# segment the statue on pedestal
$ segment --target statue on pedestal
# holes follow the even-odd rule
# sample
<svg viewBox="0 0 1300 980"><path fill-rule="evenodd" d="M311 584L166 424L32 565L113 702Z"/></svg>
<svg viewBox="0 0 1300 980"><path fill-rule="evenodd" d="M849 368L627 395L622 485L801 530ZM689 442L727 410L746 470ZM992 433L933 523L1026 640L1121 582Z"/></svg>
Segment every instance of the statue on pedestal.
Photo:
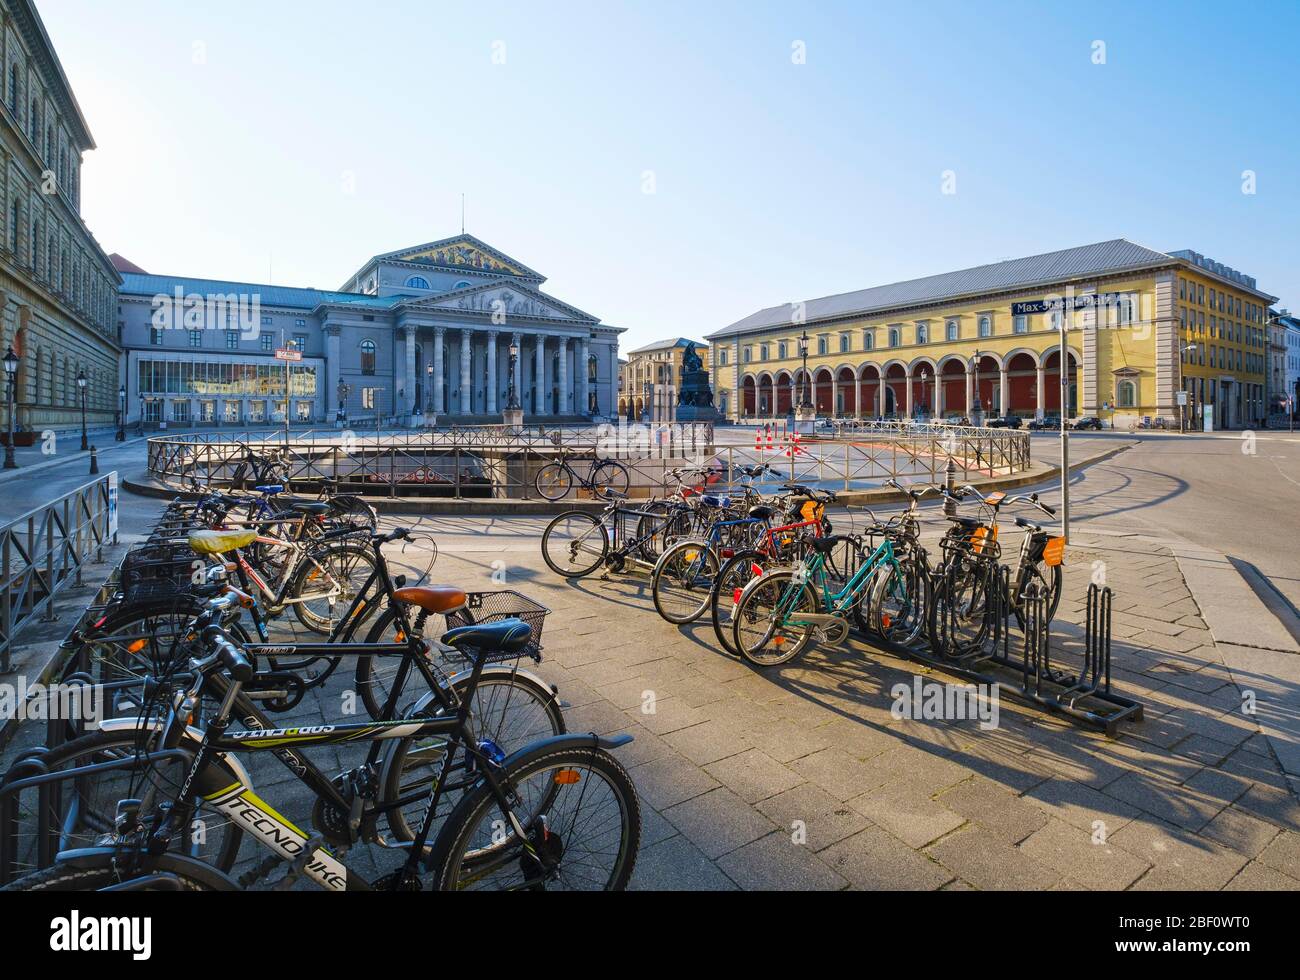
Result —
<svg viewBox="0 0 1300 980"><path fill-rule="evenodd" d="M722 418L714 406L709 372L703 368L703 362L693 342L688 342L684 350L676 416L679 422L717 422Z"/></svg>

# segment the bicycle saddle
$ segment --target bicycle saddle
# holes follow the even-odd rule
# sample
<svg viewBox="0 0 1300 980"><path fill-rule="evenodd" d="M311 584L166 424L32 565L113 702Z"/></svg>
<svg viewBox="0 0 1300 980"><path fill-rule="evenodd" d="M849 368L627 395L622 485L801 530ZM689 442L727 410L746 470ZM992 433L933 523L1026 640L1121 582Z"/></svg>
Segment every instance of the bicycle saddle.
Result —
<svg viewBox="0 0 1300 980"><path fill-rule="evenodd" d="M248 546L258 538L257 530L241 529L234 530L200 530L190 532L187 539L188 546L195 552L201 554L220 554Z"/></svg>
<svg viewBox="0 0 1300 980"><path fill-rule="evenodd" d="M518 618L509 618L485 624L475 624L454 628L441 637L443 643L457 648L468 647L482 651L521 652L531 640L531 627Z"/></svg>
<svg viewBox="0 0 1300 980"><path fill-rule="evenodd" d="M328 513L333 509L329 502L300 501L290 504L290 509L296 512L313 516L322 516Z"/></svg>
<svg viewBox="0 0 1300 980"><path fill-rule="evenodd" d="M807 539L807 543L816 551L823 554L830 554L837 545L853 540L847 536L839 535L824 537L814 537Z"/></svg>
<svg viewBox="0 0 1300 980"><path fill-rule="evenodd" d="M282 484L267 484L255 486L254 490L261 493L272 495L282 493L285 489Z"/></svg>
<svg viewBox="0 0 1300 980"><path fill-rule="evenodd" d="M429 613L444 613L463 608L467 601L465 591L447 586L414 586L397 589L393 596L399 601L413 605Z"/></svg>
<svg viewBox="0 0 1300 980"><path fill-rule="evenodd" d="M776 516L777 512L775 508L767 505L758 505L751 508L748 512L749 517L756 520L769 520Z"/></svg>

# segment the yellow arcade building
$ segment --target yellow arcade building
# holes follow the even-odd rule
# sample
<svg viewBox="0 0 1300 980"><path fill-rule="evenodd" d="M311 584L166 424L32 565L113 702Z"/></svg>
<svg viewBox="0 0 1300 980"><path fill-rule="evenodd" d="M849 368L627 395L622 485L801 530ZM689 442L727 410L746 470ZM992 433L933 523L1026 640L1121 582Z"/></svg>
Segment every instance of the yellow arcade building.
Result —
<svg viewBox="0 0 1300 980"><path fill-rule="evenodd" d="M1192 428L1242 428L1261 423L1266 414L1267 309L1277 299L1259 289L1254 279L1193 251L1158 252L1124 239L1103 242L760 310L709 336L718 410L736 422L786 418L808 393L820 416L845 418L1040 417L1061 413L1060 330L1063 318L1067 332L1067 417L1100 416L1105 424L1125 429L1146 417ZM802 376L801 338L807 338L809 378Z"/></svg>

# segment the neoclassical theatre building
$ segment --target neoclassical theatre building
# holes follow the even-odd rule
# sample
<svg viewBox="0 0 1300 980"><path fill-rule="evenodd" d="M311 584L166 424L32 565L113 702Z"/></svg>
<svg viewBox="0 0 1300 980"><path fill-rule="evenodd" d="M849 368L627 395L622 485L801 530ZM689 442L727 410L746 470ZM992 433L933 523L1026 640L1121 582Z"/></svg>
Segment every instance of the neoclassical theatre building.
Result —
<svg viewBox="0 0 1300 980"><path fill-rule="evenodd" d="M510 346L517 346L516 387L526 419L575 420L612 416L617 407L618 328L541 291L546 277L474 237L461 235L372 257L337 291L230 282L125 272L119 295L129 422L175 426L262 423L289 418L297 423L333 423L338 417L395 420L400 424L460 421L499 422L508 398ZM303 358L291 364L287 397L284 361L274 359L276 349L296 348Z"/></svg>
<svg viewBox="0 0 1300 980"><path fill-rule="evenodd" d="M1067 411L1070 416L1095 415L1122 428L1144 416L1215 429L1251 426L1265 417L1269 305L1276 299L1258 288L1254 279L1193 251L1160 252L1120 239L761 310L709 336L718 406L732 419L782 418L800 401L803 383L799 338L808 336L810 394L821 416L883 417L1019 415L1032 418L1061 412L1059 328L1067 316Z"/></svg>

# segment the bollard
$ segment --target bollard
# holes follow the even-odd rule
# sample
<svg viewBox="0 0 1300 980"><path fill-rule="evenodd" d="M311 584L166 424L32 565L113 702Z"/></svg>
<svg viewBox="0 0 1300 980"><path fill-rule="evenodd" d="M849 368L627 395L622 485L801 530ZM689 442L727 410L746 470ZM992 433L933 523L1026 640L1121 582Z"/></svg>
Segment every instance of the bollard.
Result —
<svg viewBox="0 0 1300 980"><path fill-rule="evenodd" d="M90 464L89 475L96 475L100 472L97 459L97 451L96 447L92 446L90 448Z"/></svg>
<svg viewBox="0 0 1300 980"><path fill-rule="evenodd" d="M955 489L956 467L954 458L950 455L945 468L945 486L947 493L951 495ZM945 518L956 516L956 504L950 497L944 499L943 510Z"/></svg>

